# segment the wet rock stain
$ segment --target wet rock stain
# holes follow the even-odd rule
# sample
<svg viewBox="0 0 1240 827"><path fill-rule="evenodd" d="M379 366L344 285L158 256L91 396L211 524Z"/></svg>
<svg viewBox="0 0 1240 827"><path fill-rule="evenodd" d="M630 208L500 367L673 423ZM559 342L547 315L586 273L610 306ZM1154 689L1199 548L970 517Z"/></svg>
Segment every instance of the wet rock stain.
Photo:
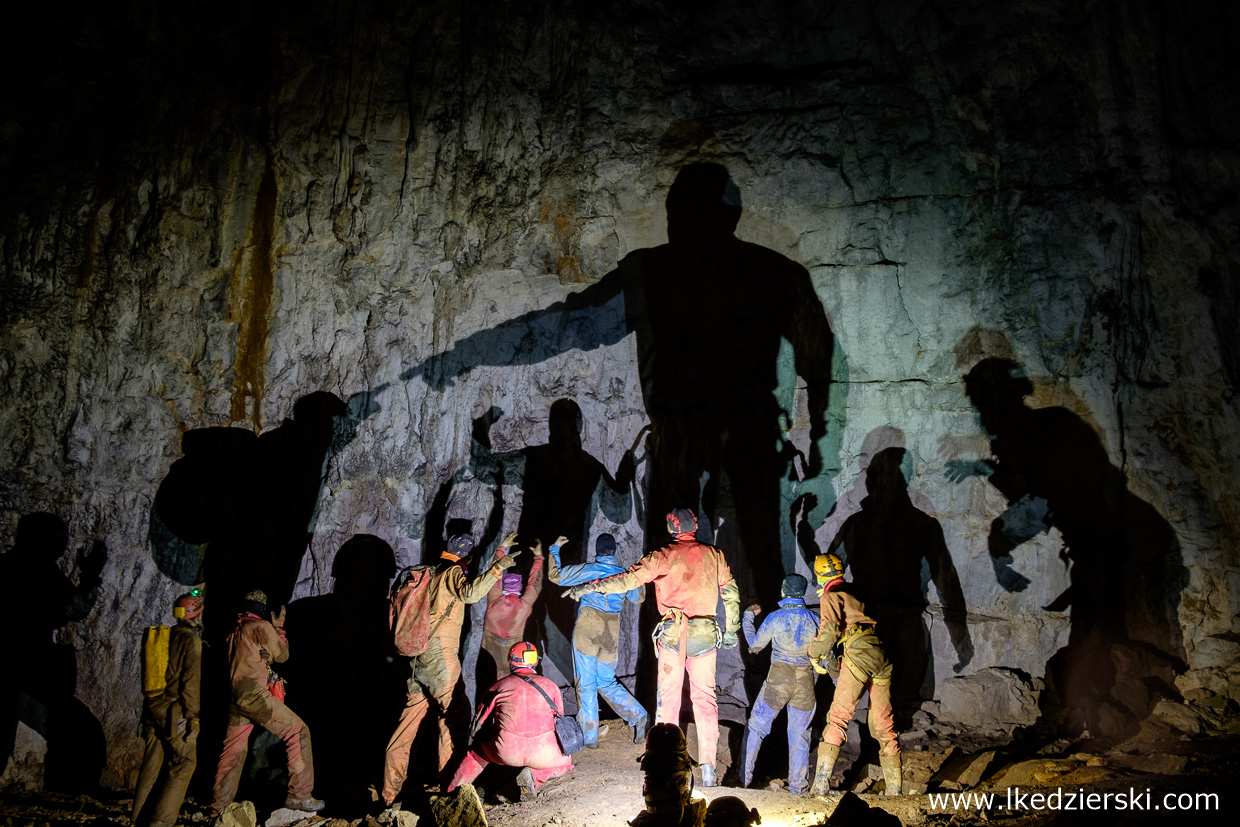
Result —
<svg viewBox="0 0 1240 827"><path fill-rule="evenodd" d="M273 160L269 153L255 201L248 245L237 253L230 317L238 322L238 337L234 368L234 385L230 406L230 421L243 422L247 417L247 398L253 401L248 415L256 433L262 428L261 402L265 387L265 370L274 282L274 237L277 203L277 189Z"/></svg>

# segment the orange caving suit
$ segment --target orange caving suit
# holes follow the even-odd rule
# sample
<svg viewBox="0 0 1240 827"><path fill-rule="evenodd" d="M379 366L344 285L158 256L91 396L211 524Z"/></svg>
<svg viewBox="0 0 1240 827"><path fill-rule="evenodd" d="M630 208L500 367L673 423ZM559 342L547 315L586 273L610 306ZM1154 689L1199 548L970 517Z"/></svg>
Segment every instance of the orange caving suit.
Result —
<svg viewBox="0 0 1240 827"><path fill-rule="evenodd" d="M524 639L525 626L543 586L542 572L545 558L541 554L534 556L523 594L503 594L502 579L488 593L482 645L495 661L497 674L502 676L508 668L508 653L512 646Z"/></svg>
<svg viewBox="0 0 1240 827"><path fill-rule="evenodd" d="M181 620L170 631L168 662L163 693L145 701L141 722L145 751L135 790L131 820L137 824L163 768L167 766L167 774L156 794L149 821L176 824L188 785L196 767L196 739L199 729L202 646L201 626Z"/></svg>
<svg viewBox="0 0 1240 827"><path fill-rule="evenodd" d="M438 752L438 768L441 772L452 757L455 737L463 735L467 725L467 712L453 708L453 694L461 674L459 650L465 605L479 602L500 578L501 569L495 564L469 582L461 565L453 564L436 573L431 584L430 623L438 624L423 653L411 659L412 673L407 686L407 703L386 749L382 797L389 806L400 792L406 780L411 749L421 723L434 701L439 729Z"/></svg>
<svg viewBox="0 0 1240 827"><path fill-rule="evenodd" d="M901 754L895 730L890 689L892 666L875 631L875 622L865 612L864 603L851 593L842 579L830 583L821 595L819 634L809 646L809 653L812 659L831 658L831 650L838 642L842 644L841 664L823 738L824 743L839 746L846 742L848 722L852 719L863 692L869 689L870 697L868 723L870 733L879 743L881 756L895 756Z"/></svg>
<svg viewBox="0 0 1240 827"><path fill-rule="evenodd" d="M254 725L258 724L285 742L289 776L288 796L292 798L311 798L314 785L313 761L309 729L299 716L272 695L268 687L271 674L270 663L284 663L290 654L284 629L247 611L238 615L238 624L228 636L232 693L227 728L214 783L214 811L219 812L234 800L248 749L248 741Z"/></svg>
<svg viewBox="0 0 1240 827"><path fill-rule="evenodd" d="M604 594L623 593L653 581L657 607L663 618L657 630L656 650L658 663L656 723L679 724L684 675L689 674L690 694L698 736L698 762L714 766L716 759L718 732L718 710L715 691L716 648L718 644L717 625L714 620L720 597L724 601L726 632L733 637L740 626L739 592L723 553L715 547L702 543L691 532L676 535L669 545L648 554L626 572L577 588Z"/></svg>
<svg viewBox="0 0 1240 827"><path fill-rule="evenodd" d="M536 789L549 779L564 774L573 768L572 760L562 752L555 735L554 714L563 714L563 700L559 689L552 680L538 675L530 668L517 668L510 675L499 680L490 688L480 703L477 719L481 724L478 735L447 788L449 793L463 783L472 783L489 763L518 768L530 768ZM555 705L554 713L547 701L527 680L535 682Z"/></svg>

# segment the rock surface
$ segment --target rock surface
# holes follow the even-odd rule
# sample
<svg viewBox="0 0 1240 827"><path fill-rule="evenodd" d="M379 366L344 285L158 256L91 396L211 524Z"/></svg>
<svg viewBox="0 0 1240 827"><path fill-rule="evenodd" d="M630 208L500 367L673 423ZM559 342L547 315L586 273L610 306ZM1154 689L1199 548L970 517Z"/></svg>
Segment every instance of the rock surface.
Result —
<svg viewBox="0 0 1240 827"><path fill-rule="evenodd" d="M270 505L282 490L279 584L295 602L341 591L335 556L357 534L381 538L402 566L424 560L449 520L516 525L527 491L488 462L550 441L549 407L570 398L582 409L581 448L615 474L648 420L634 338L614 304L564 322L505 331L480 352L452 346L593 286L628 254L666 241L664 201L680 166L698 160L726 164L745 205L736 234L804 265L836 339L822 474L812 475L808 392L790 343L781 352L776 397L787 460L769 486L779 525L771 565L808 572L801 555L829 543L846 518L865 511L869 462L884 449L902 449L910 505L938 523L967 608L968 649L947 622L939 582L922 576L931 657L923 695L942 698L951 682L997 666L1039 677L1071 636L1071 612L1056 603L1083 568L1063 553L1066 528L1037 496L1007 496L981 475L949 481L946 468L996 456L961 379L983 357L1011 358L1031 377L1030 408L1064 410L1089 429L1106 464L1170 535L1187 578L1166 609L1190 671L1180 685L1240 700L1236 619L1240 612L1240 423L1238 147L1236 7L1226 2L891 2L859 15L852 4L725 2L707 14L655 0L612 7L493 3L317 3L297 12L239 0L201 20L135 2L67 18L34 8L5 28L6 87L0 98L0 527L5 546L22 516L45 510L65 519L71 539L58 564L69 581L81 578L78 549L107 544L102 589L88 615L55 629L55 642L76 651L75 692L107 737L106 784L123 785L140 757L138 642L214 553L253 554L227 523L242 507L224 495ZM225 453L216 441L207 456L228 460L165 521L155 504L188 444L210 427L248 435L252 447ZM639 448L634 497L618 511L593 501L574 536L614 533L627 565L646 545L648 463ZM320 446L287 454L314 418L296 403L321 390L347 407ZM24 719L3 783L35 774L43 737ZM618 671L632 676L644 638L629 618ZM450 352L473 368L442 376ZM695 318L694 335L728 336Z"/></svg>

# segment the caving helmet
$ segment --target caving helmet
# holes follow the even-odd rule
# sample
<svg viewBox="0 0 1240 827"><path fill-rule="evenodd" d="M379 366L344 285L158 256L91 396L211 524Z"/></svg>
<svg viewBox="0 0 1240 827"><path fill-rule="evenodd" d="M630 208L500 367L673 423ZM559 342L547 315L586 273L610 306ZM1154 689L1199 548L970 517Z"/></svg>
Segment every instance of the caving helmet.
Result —
<svg viewBox="0 0 1240 827"><path fill-rule="evenodd" d="M824 585L832 581L843 577L844 569L841 559L833 553L827 552L816 556L814 563L814 571L818 585Z"/></svg>
<svg viewBox="0 0 1240 827"><path fill-rule="evenodd" d="M195 588L188 593L181 596L174 602L173 615L179 620L191 620L200 616L203 610L204 604L199 589Z"/></svg>
<svg viewBox="0 0 1240 827"><path fill-rule="evenodd" d="M475 545L474 540L470 536L463 534L455 534L448 538L446 550L440 554L441 559L447 560L453 562L457 562L469 556L472 552Z"/></svg>
<svg viewBox="0 0 1240 827"><path fill-rule="evenodd" d="M697 521L696 516L692 510L687 508L674 508L667 516L667 528L670 534L677 535L697 532Z"/></svg>
<svg viewBox="0 0 1240 827"><path fill-rule="evenodd" d="M259 617L266 615L267 609L267 595L261 590L255 589L247 593L243 599L242 606L244 610Z"/></svg>
<svg viewBox="0 0 1240 827"><path fill-rule="evenodd" d="M509 651L509 664L512 669L523 668L534 669L539 663L539 653L535 645L529 642L523 641L512 646Z"/></svg>
<svg viewBox="0 0 1240 827"><path fill-rule="evenodd" d="M808 585L806 578L798 574L790 574L783 579L781 586L781 593L784 598L798 598L803 597L807 589Z"/></svg>
<svg viewBox="0 0 1240 827"><path fill-rule="evenodd" d="M707 809L704 823L704 827L749 827L761 824L761 818L756 808L750 808L739 798L735 796L722 796L711 802Z"/></svg>

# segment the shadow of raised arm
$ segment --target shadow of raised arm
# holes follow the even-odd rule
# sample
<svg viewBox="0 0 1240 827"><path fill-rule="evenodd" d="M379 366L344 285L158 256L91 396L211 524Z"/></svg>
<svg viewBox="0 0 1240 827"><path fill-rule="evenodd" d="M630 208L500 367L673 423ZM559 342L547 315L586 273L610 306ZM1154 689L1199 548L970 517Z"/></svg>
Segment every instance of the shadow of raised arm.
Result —
<svg viewBox="0 0 1240 827"><path fill-rule="evenodd" d="M400 376L404 381L421 376L428 386L440 390L453 384L455 379L475 367L488 366L533 365L572 350L590 350L620 342L632 328L627 321L622 296L623 285L620 271L616 270L594 284L543 309L529 312L458 339L449 348L407 368Z"/></svg>

